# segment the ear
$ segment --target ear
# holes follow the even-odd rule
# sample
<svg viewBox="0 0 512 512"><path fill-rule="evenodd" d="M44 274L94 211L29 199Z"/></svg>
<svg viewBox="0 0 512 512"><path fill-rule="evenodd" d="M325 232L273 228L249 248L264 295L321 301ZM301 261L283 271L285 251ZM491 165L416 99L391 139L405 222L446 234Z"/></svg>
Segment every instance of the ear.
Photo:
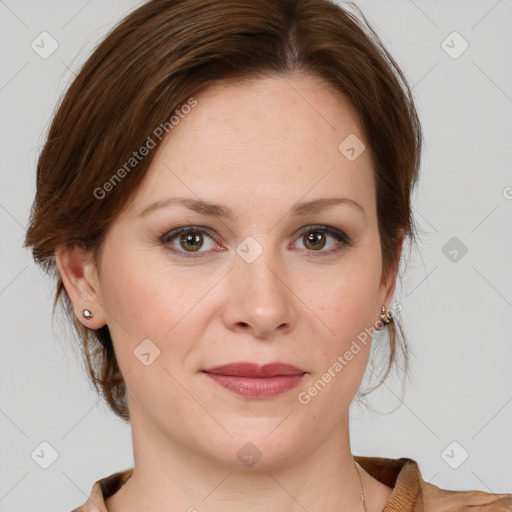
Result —
<svg viewBox="0 0 512 512"><path fill-rule="evenodd" d="M81 247L77 246L64 247L59 247L56 251L56 260L59 272L68 295L73 305L75 313L79 321L89 328L94 329L98 329L106 324L106 317L100 300L98 272L92 258L92 254ZM85 309L90 310L93 314L92 319L86 319L81 312Z"/></svg>
<svg viewBox="0 0 512 512"><path fill-rule="evenodd" d="M396 242L396 262L394 267L385 280L383 277L379 290L379 296L382 301L378 306L379 308L379 318L381 313L380 309L382 305L387 308L389 308L392 300L395 289L399 263L404 237L404 229L400 228L397 233Z"/></svg>

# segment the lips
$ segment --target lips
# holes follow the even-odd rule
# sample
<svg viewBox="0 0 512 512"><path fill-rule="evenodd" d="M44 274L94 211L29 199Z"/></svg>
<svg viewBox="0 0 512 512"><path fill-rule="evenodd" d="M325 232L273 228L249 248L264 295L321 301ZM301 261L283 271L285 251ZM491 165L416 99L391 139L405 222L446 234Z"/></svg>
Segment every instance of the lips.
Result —
<svg viewBox="0 0 512 512"><path fill-rule="evenodd" d="M203 370L207 373L218 375L234 376L259 378L279 376L301 375L306 372L292 365L283 363L269 363L262 366L253 363L245 362L238 362Z"/></svg>
<svg viewBox="0 0 512 512"><path fill-rule="evenodd" d="M242 362L238 362L207 369L202 371L215 382L228 390L240 395L251 398L270 398L281 394L297 386L307 372L292 365L281 363L270 363L262 366L252 363Z"/></svg>

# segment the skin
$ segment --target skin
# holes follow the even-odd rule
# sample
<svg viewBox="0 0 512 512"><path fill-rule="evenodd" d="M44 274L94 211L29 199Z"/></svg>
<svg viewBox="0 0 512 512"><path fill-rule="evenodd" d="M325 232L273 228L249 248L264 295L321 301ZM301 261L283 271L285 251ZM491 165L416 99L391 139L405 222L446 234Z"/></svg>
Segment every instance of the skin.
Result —
<svg viewBox="0 0 512 512"><path fill-rule="evenodd" d="M283 511L360 510L359 480L350 449L348 409L360 385L369 358L370 344L360 344L361 350L308 404L299 403L298 394L309 389L365 329L378 324L381 306L390 307L395 285L396 270L385 279L381 274L382 267L376 208L376 194L369 145L350 106L329 86L310 76L264 78L245 84L218 83L195 97L199 104L176 126L157 153L140 189L106 233L97 269L90 255L75 247L57 250L58 267L78 318L91 329L108 324L128 391L135 463L134 476L106 502L109 512L145 510L233 511L248 510ZM200 370L234 361L287 362L308 372L297 387L273 398L252 399L227 391ZM172 196L198 197L233 209L236 220L214 218L175 204L160 208L143 217L139 214L153 202ZM368 512L381 511L393 491L360 468ZM346 197L358 203L363 210L346 203L293 219L288 213L295 202L333 197ZM172 242L162 243L160 236L182 226L209 227L217 240L204 233L195 253L176 237ZM352 243L327 254L341 243L329 233L315 245L307 241L314 228L299 236L299 228L315 225L329 225L347 234ZM355 161L348 160L337 147L349 134L355 134L367 147ZM246 237L254 237L263 252L250 264L235 251ZM160 349L160 355L147 367L133 353L146 338ZM261 453L261 459L252 467L245 466L236 453L249 442ZM81 310L87 307L94 312L93 320L82 319ZM182 254L199 254L199 258L184 258L168 249L171 245Z"/></svg>

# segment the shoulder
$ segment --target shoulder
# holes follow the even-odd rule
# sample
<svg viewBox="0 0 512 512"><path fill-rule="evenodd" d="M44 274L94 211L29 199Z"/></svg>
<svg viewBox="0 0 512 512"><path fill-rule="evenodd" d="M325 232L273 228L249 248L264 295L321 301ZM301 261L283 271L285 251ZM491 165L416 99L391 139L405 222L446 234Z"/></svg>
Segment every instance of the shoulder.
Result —
<svg viewBox="0 0 512 512"><path fill-rule="evenodd" d="M433 484L424 481L417 462L409 458L394 459L378 457L362 457L354 456L355 461L374 478L394 489L383 511L384 512L512 512L512 494L495 494L474 490L464 491L443 489Z"/></svg>
<svg viewBox="0 0 512 512"><path fill-rule="evenodd" d="M427 482L422 490L421 498L423 502L425 512L435 511L446 512L512 512L512 494L495 494L482 491L460 491L443 489Z"/></svg>
<svg viewBox="0 0 512 512"><path fill-rule="evenodd" d="M134 468L131 468L126 470L120 471L100 479L94 483L87 501L82 505L72 510L71 512L107 512L105 500L107 498L119 490L133 474Z"/></svg>

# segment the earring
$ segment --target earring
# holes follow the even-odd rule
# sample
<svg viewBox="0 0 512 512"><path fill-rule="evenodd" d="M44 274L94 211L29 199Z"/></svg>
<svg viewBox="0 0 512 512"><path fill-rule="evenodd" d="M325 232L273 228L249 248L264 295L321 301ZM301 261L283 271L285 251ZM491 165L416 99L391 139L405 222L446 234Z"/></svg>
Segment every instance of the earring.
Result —
<svg viewBox="0 0 512 512"><path fill-rule="evenodd" d="M94 315L93 315L92 311L91 311L87 309L83 309L82 312L83 317L87 320L88 320L92 319Z"/></svg>
<svg viewBox="0 0 512 512"><path fill-rule="evenodd" d="M393 320L392 311L390 310L386 310L386 309L383 305L381 308L382 313L380 317L381 320L384 325L384 326L389 324Z"/></svg>

